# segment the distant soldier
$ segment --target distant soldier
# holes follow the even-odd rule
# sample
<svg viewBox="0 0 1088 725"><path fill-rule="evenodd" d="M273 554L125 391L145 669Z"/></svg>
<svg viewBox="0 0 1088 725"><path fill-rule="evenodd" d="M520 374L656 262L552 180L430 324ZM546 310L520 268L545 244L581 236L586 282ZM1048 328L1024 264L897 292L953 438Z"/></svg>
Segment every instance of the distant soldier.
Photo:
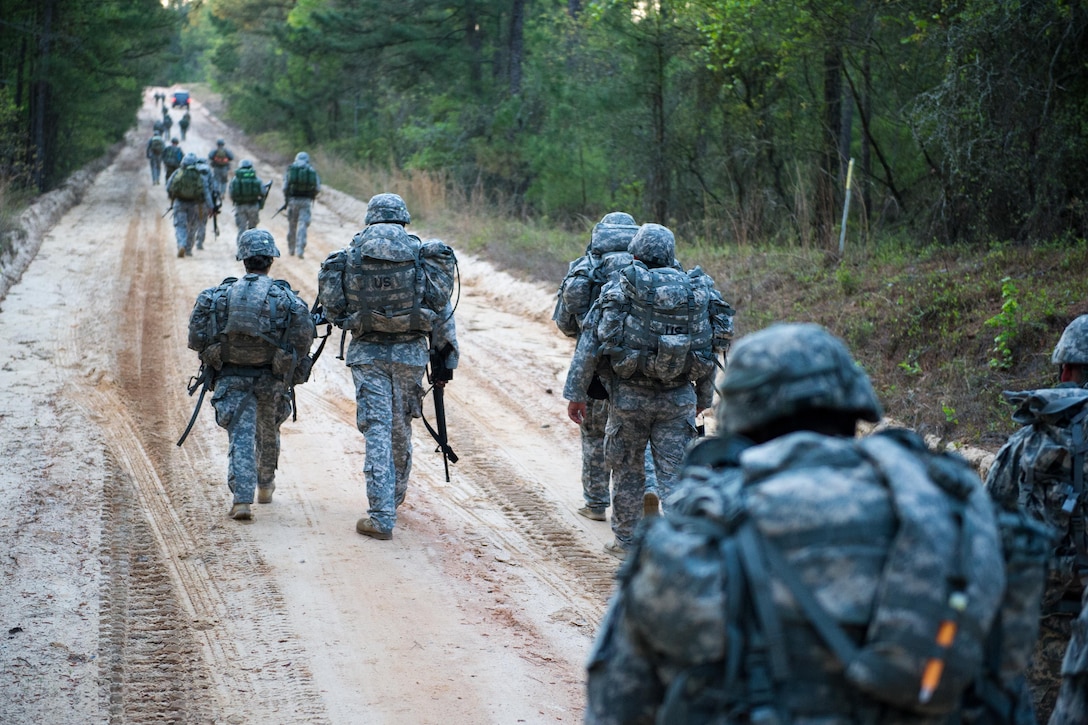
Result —
<svg viewBox="0 0 1088 725"><path fill-rule="evenodd" d="M284 177L283 190L286 202L288 221L288 231L287 240L290 254L303 258L307 240L307 230L311 219L313 200L320 192L320 178L310 162L307 152L298 152L294 161L288 168Z"/></svg>
<svg viewBox="0 0 1088 725"><path fill-rule="evenodd" d="M216 148L209 152L208 157L213 173L213 182L218 193L221 197L225 192L228 184L231 165L234 158L232 152L225 147L225 141L218 138Z"/></svg>
<svg viewBox="0 0 1088 725"><path fill-rule="evenodd" d="M165 167L165 177L168 181L175 171L180 167L184 154L179 145L179 138L173 137L169 146L166 147L163 153L163 163Z"/></svg>
<svg viewBox="0 0 1088 725"><path fill-rule="evenodd" d="M161 119L158 119L153 122L153 133L157 134L161 136L164 134L164 125Z"/></svg>
<svg viewBox="0 0 1088 725"><path fill-rule="evenodd" d="M733 334L733 308L724 302L712 279L697 267L687 273L675 267L675 239L669 228L656 224L643 224L627 246L634 260L606 283L583 323L564 388L569 418L580 426L586 418L591 386L602 367L607 368L609 401L604 444L606 466L612 471L612 528L615 538L604 550L620 559L625 557L643 510L646 481L644 453L648 444L651 448L661 500L671 495L686 446L696 437L695 417L713 402L713 376L720 357L728 348Z"/></svg>
<svg viewBox="0 0 1088 725"><path fill-rule="evenodd" d="M164 106L163 111L163 133L164 137L169 136L173 125L173 120L168 110Z"/></svg>
<svg viewBox="0 0 1088 725"><path fill-rule="evenodd" d="M213 227L217 229L218 223L218 214L221 206L222 198L215 182L212 168L207 159L198 158L196 167L204 179L210 191L207 202L202 202L199 211L200 222L196 230L195 244L197 249L203 249L209 219L214 218Z"/></svg>
<svg viewBox="0 0 1088 725"><path fill-rule="evenodd" d="M160 181L161 170L165 148L165 143L160 133L156 132L147 143L146 150L146 156L149 160L151 177L153 185L158 185Z"/></svg>
<svg viewBox="0 0 1088 725"><path fill-rule="evenodd" d="M1041 723L1056 712L1052 723L1088 723L1088 713L1081 709L1077 718L1070 714L1085 705L1083 690L1078 703L1064 695L1060 717L1054 709L1060 688L1088 679L1088 643L1085 638L1083 602L1088 580L1088 497L1085 490L1088 468L1088 315L1081 315L1068 324L1051 355L1060 381L1057 387L1006 393L1006 398L1017 407L1012 418L1024 426L1010 437L997 455L986 479L986 488L1003 507L1013 511L1023 506L1032 517L1051 526L1059 535L1052 560L1043 607L1042 628L1028 675Z"/></svg>
<svg viewBox="0 0 1088 725"><path fill-rule="evenodd" d="M188 346L199 353L201 362L215 371L213 404L218 425L226 429L229 439L228 486L234 496L228 516L236 520L251 520L255 492L260 504L272 503L280 446L280 426L293 412L293 387L307 380L311 361L308 355L316 330L307 305L284 280L273 280L268 274L274 258L281 256L270 233L262 228L245 231L238 243L237 258L244 263L246 274L241 280L230 276L217 287L206 289L198 297L190 318Z"/></svg>
<svg viewBox="0 0 1088 725"><path fill-rule="evenodd" d="M205 205L212 205L211 190L206 176L202 174L198 166L198 158L194 153L188 153L183 158L181 166L169 179L166 189L172 202L173 218L176 236L177 254L179 258L191 255L198 231L203 224L202 211Z"/></svg>
<svg viewBox="0 0 1088 725"><path fill-rule="evenodd" d="M856 439L857 421L878 421L883 413L868 378L838 339L813 324L779 324L745 337L733 347L720 387L717 436L702 439L686 455L682 481L664 515L647 517L632 546L588 662L586 723L590 725L712 724L785 725L945 725L949 723L1034 724L1022 673L1036 634L1049 537L1045 528L1025 515L998 512L969 463L953 454L931 452L916 433L893 429Z"/></svg>
<svg viewBox="0 0 1088 725"><path fill-rule="evenodd" d="M190 126L191 120L190 112L187 109L179 121L179 125L181 136L181 140L185 140L187 132Z"/></svg>
<svg viewBox="0 0 1088 725"><path fill-rule="evenodd" d="M257 227L259 223L259 212L263 207L268 189L258 176L251 161L247 159L241 161L238 169L229 186L229 194L234 206L234 217L237 227L237 239L240 240L243 233L247 230Z"/></svg>

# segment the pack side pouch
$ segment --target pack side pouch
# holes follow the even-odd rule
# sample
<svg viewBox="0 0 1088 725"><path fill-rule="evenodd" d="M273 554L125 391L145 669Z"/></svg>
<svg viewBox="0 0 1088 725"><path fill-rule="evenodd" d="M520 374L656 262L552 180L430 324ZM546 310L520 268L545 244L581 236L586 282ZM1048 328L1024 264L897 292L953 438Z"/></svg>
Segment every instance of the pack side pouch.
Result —
<svg viewBox="0 0 1088 725"><path fill-rule="evenodd" d="M648 356L645 370L646 376L665 382L686 378L691 365L691 360L689 354L691 350L691 337L686 334L671 334L658 337L658 348L655 355Z"/></svg>
<svg viewBox="0 0 1088 725"><path fill-rule="evenodd" d="M347 255L344 249L331 253L323 262L318 275L318 300L325 310L327 318L339 327L344 327L344 322L346 317L347 301L343 286L343 276L346 264Z"/></svg>

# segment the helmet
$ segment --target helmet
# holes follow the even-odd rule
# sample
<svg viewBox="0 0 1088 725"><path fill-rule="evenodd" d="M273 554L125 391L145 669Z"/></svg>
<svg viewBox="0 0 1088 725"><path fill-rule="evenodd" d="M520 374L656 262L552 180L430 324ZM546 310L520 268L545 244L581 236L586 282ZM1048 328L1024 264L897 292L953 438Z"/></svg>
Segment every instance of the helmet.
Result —
<svg viewBox="0 0 1088 725"><path fill-rule="evenodd" d="M217 139L216 144L218 145L216 146L221 146L225 145L225 141L222 139Z"/></svg>
<svg viewBox="0 0 1088 725"><path fill-rule="evenodd" d="M247 159L240 161L239 168L252 168L253 166L252 162Z"/></svg>
<svg viewBox="0 0 1088 725"><path fill-rule="evenodd" d="M299 162L308 163L310 159L307 152L298 152L295 158L295 162Z"/></svg>
<svg viewBox="0 0 1088 725"><path fill-rule="evenodd" d="M1052 354L1052 364L1067 364L1088 365L1088 314L1075 318L1064 330Z"/></svg>
<svg viewBox="0 0 1088 725"><path fill-rule="evenodd" d="M675 257L675 241L673 233L667 228L658 224L648 223L641 226L629 244L628 251L637 259L643 262L649 267L666 267L672 265Z"/></svg>
<svg viewBox="0 0 1088 725"><path fill-rule="evenodd" d="M171 143L173 144L177 144L179 143L179 139L176 137L172 137L171 139Z"/></svg>
<svg viewBox="0 0 1088 725"><path fill-rule="evenodd" d="M156 130L152 133L154 137L158 137L162 135L161 132L162 131Z"/></svg>
<svg viewBox="0 0 1088 725"><path fill-rule="evenodd" d="M727 432L750 432L770 423L807 410L831 410L854 415L859 419L876 422L882 417L883 411L867 375L852 358L844 343L816 323L777 324L742 338L732 348L719 390L721 398L717 413L718 425Z"/></svg>
<svg viewBox="0 0 1088 725"><path fill-rule="evenodd" d="M599 223L594 226L588 251L595 255L602 255L609 252L622 251L627 251L630 242L640 228L630 215L622 212L613 212L605 215Z"/></svg>
<svg viewBox="0 0 1088 725"><path fill-rule="evenodd" d="M374 196L369 200L365 220L366 225L383 222L391 222L403 224L410 224L411 218L404 201L398 194L388 193L381 193Z"/></svg>
<svg viewBox="0 0 1088 725"><path fill-rule="evenodd" d="M271 233L266 230L254 228L246 231L238 238L236 259L243 260L256 256L279 257L280 253L276 247Z"/></svg>
<svg viewBox="0 0 1088 725"><path fill-rule="evenodd" d="M601 219L600 224L607 224L633 226L638 226L635 220L631 215L624 212L610 212Z"/></svg>
<svg viewBox="0 0 1088 725"><path fill-rule="evenodd" d="M186 167L195 165L198 161L198 158L195 153L189 152L184 156L182 160L181 165Z"/></svg>

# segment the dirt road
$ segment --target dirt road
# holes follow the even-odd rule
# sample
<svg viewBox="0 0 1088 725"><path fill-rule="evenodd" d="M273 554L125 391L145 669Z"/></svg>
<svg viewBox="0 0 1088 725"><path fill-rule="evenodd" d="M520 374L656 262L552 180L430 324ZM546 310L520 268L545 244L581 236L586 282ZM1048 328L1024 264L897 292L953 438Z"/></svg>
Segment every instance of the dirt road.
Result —
<svg viewBox="0 0 1088 725"><path fill-rule="evenodd" d="M155 111L149 95L129 144L47 236L35 261L2 303L0 328L0 723L539 723L580 721L584 661L612 586L616 562L601 551L611 530L575 515L580 502L578 432L566 419L560 391L572 345L549 322L552 290L520 283L473 259L461 258L462 292L457 312L462 363L446 393L452 445L461 457L445 483L441 458L419 424L411 486L392 542L358 537L353 524L366 510L363 436L357 431L350 372L337 357L338 333L298 395L298 420L283 427L283 449L274 504L255 507L254 522L227 519L226 438L206 405L185 447L174 446L193 407L184 385L196 368L196 354L186 349L187 318L197 292L239 272L228 202L219 236L188 259L177 259L164 186L152 186L143 151ZM269 219L279 204L283 170L264 164L196 102L193 126L183 148L205 156L222 135L238 159L252 158L262 178L276 180L263 219L285 254L271 270L313 301L320 261L360 229L366 203L328 189L317 202L305 260L287 256L285 215Z"/></svg>

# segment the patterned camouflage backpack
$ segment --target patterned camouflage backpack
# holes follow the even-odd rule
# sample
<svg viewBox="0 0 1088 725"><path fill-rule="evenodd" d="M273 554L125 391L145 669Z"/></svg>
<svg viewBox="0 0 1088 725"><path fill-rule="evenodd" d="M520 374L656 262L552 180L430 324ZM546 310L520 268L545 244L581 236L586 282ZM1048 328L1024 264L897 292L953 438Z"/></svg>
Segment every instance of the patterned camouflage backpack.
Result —
<svg viewBox="0 0 1088 725"><path fill-rule="evenodd" d="M236 204L255 204L261 201L263 189L254 169L250 168L240 168L230 183L228 189L232 201Z"/></svg>
<svg viewBox="0 0 1088 725"><path fill-rule="evenodd" d="M628 609L655 638L670 663L693 663L672 673L657 723L789 723L794 716L833 722L934 722L910 718L941 717L970 705L983 708L1008 706L1001 678L1022 670L1033 649L1048 538L1044 530L1025 516L1011 516L999 521L975 474L961 458L929 452L919 437L906 431L888 431L858 441L799 431L754 448L742 438L709 438L687 454L686 495L666 516L649 519L620 576L622 586L637 581L638 591L626 591ZM984 688L993 701L980 705L974 687Z"/></svg>
<svg viewBox="0 0 1088 725"><path fill-rule="evenodd" d="M290 197L300 197L313 198L317 195L318 187L317 174L313 167L307 164L294 163L289 166L287 172L286 195Z"/></svg>
<svg viewBox="0 0 1088 725"><path fill-rule="evenodd" d="M226 366L258 367L271 366L276 374L287 374L295 357L288 341L294 297L286 280L274 280L266 275L248 274L240 280L231 276L200 297L191 317L189 327L189 347L199 352L202 360L218 370Z"/></svg>
<svg viewBox="0 0 1088 725"><path fill-rule="evenodd" d="M171 199L176 199L184 201L201 201L205 199L205 184L199 168L195 166L183 166L171 176L168 185L168 193Z"/></svg>
<svg viewBox="0 0 1088 725"><path fill-rule="evenodd" d="M558 290L556 306L552 318L563 333L569 337L577 337L581 329L581 325L592 304L597 298L604 284L633 261L633 257L627 250L628 244L640 227L636 225L608 224L603 222L595 225L586 254L572 262Z"/></svg>
<svg viewBox="0 0 1088 725"><path fill-rule="evenodd" d="M1013 499L1036 519L1045 522L1060 534L1051 567L1047 598L1049 606L1063 600L1079 602L1083 575L1088 572L1088 509L1085 492L1085 481L1088 476L1088 433L1085 428L1088 417L1088 390L1075 387L1057 388L1005 393L1006 399L1017 407L1012 418L1024 426L1014 434L998 453L987 479L986 486L997 499L1010 504Z"/></svg>
<svg viewBox="0 0 1088 725"><path fill-rule="evenodd" d="M166 147L163 153L163 160L166 165L176 167L180 166L184 154L180 146L174 145Z"/></svg>
<svg viewBox="0 0 1088 725"><path fill-rule="evenodd" d="M372 224L356 236L348 248L333 253L323 262L318 278L320 303L324 306L326 315L334 324L359 336L368 334L417 336L432 330L452 297L456 272L456 259L451 248L436 239L424 243L397 224Z"/></svg>
<svg viewBox="0 0 1088 725"><path fill-rule="evenodd" d="M697 267L686 273L673 267L650 268L636 260L620 272L615 281L609 283L601 293L602 316L598 328L602 354L609 356L612 370L620 379L631 380L643 379L672 385L701 378L717 364L716 353L727 351L733 334L733 310L721 297L710 277Z"/></svg>
<svg viewBox="0 0 1088 725"><path fill-rule="evenodd" d="M149 149L152 155L157 156L161 156L165 148L165 143L162 137L156 135L152 137L149 143Z"/></svg>

